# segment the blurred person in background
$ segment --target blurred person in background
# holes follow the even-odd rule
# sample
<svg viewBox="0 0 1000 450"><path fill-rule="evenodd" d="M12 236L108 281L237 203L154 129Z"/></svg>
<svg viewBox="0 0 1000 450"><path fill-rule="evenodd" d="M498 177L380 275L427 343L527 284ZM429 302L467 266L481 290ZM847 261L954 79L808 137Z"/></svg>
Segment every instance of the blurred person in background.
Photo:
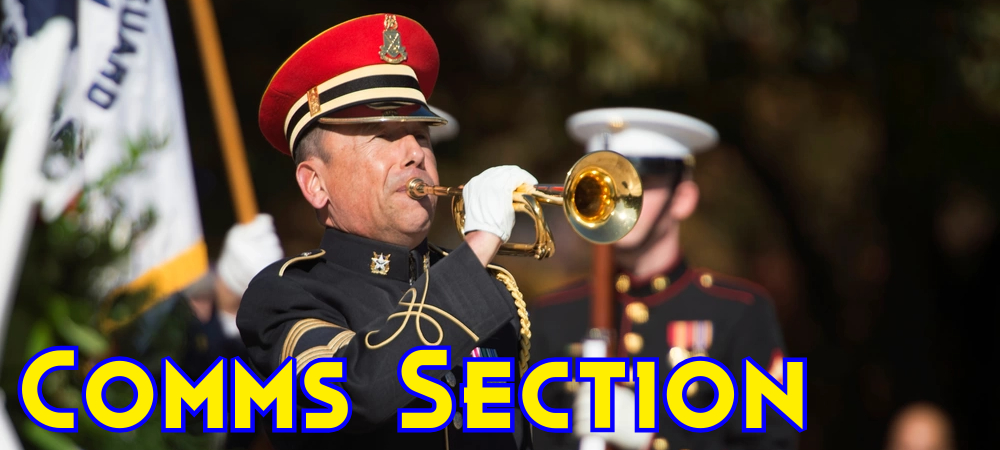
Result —
<svg viewBox="0 0 1000 450"><path fill-rule="evenodd" d="M189 334L188 351L185 356L184 368L189 375L195 376L204 372L220 356L231 358L235 356L247 358L246 350L242 343L236 323L236 316L244 293L253 277L263 268L285 256L270 215L258 214L253 221L246 224L236 224L227 232L221 252L214 271L184 291L187 297L194 319Z"/></svg>
<svg viewBox="0 0 1000 450"><path fill-rule="evenodd" d="M633 108L609 108L581 112L569 118L567 128L573 138L586 145L587 151L613 150L627 157L641 175L644 197L640 218L628 235L614 244L617 272L614 280L618 329L617 357L661 357L660 386L671 368L690 356L707 356L724 363L735 377L742 373L742 359L749 356L780 381L785 344L771 301L765 289L743 280L689 267L680 247L680 223L692 215L699 201L699 189L693 178L694 152L710 149L719 139L714 127L688 116L660 110ZM726 424L713 432L699 433L680 428L665 415L661 416L658 434L634 432L635 403L631 383L614 387L615 432L592 433L618 449L640 450L783 449L795 447L795 430L772 411L766 417L766 433L742 433L738 404ZM532 302L531 318L533 323L532 361L553 357L581 357L580 341L589 329L590 280L576 283ZM580 390L577 382L549 383L541 395L550 408L573 407L574 433L534 432L537 449L578 449L578 438L589 434L590 417L589 393ZM709 384L699 380L687 392L692 406L704 408L711 404L715 395Z"/></svg>
<svg viewBox="0 0 1000 450"><path fill-rule="evenodd" d="M894 418L889 429L885 450L950 450L954 449L952 424L949 416L938 407L930 403L920 402L906 405Z"/></svg>
<svg viewBox="0 0 1000 450"><path fill-rule="evenodd" d="M191 285L158 303L135 319L119 336L128 336L122 343L126 351L142 355L155 351L154 341L163 338L160 334L167 320L172 320L176 311L186 311L189 318L183 353L179 362L186 373L192 376L199 376L219 357L247 356L236 323L236 315L244 293L251 279L263 268L284 256L271 216L259 213L251 223L233 225L227 233L218 259L213 270Z"/></svg>
<svg viewBox="0 0 1000 450"><path fill-rule="evenodd" d="M435 126L429 128L431 143L435 145L441 143L450 141L456 138L460 129L459 122L452 115L441 109L432 105L428 105L430 110L437 115L448 121L445 125Z"/></svg>
<svg viewBox="0 0 1000 450"><path fill-rule="evenodd" d="M177 361L181 369L192 379L197 379L219 358L249 357L236 324L236 315L247 287L257 272L285 256L270 215L258 214L250 223L233 225L227 233L218 259L213 270L193 284L164 300L138 317L120 333L116 333L118 345L125 354L149 357L165 356L164 349L173 349L177 342L182 342L179 355L167 350ZM227 433L219 447L229 449L256 449L267 448L263 433ZM188 432L199 433L203 422L200 414L187 422ZM176 340L172 331L185 320L183 337Z"/></svg>
<svg viewBox="0 0 1000 450"><path fill-rule="evenodd" d="M529 335L523 301L510 273L489 264L515 224L511 193L520 186L537 184L533 176L515 166L492 167L468 182L462 193L466 206L464 243L449 253L427 244L437 197L411 197L406 188L414 176L436 185L438 176L429 127L446 121L426 107L438 75L439 51L427 31L414 20L388 13L357 18L328 29L298 49L275 73L261 101L259 119L262 132L275 148L293 158L299 190L326 229L319 249L268 266L249 284L236 319L254 369L263 377L273 375L294 357L296 370L303 371L320 358L345 357L344 380L333 383L350 397L352 406L350 420L333 435L302 432L271 434L271 442L278 449L349 448L532 448L528 423L516 409L510 432L466 433L460 402L451 422L433 433L398 433L398 408L431 406L400 384L396 373L402 358L421 345L451 346L447 367L421 371L426 376L440 380L458 399L464 356L511 357L527 365L525 338ZM295 406L298 410L322 407L302 395Z"/></svg>

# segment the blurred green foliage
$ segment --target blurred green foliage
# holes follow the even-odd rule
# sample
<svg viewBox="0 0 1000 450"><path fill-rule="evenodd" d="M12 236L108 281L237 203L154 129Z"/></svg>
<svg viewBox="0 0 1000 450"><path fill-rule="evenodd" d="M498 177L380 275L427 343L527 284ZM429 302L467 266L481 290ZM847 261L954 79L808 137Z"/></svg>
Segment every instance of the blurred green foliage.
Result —
<svg viewBox="0 0 1000 450"><path fill-rule="evenodd" d="M158 408L140 428L124 433L113 433L100 428L85 412L82 401L82 390L88 371L103 359L114 356L130 357L149 368L157 381L161 357L181 357L189 315L183 304L168 304L162 328L150 336L150 342L140 348L135 341L151 333L136 326L127 326L112 335L102 334L99 321L107 316L118 319L133 319L149 299L144 291L107 295L107 283L127 260L131 245L156 220L151 210L135 221L124 217L122 199L115 194L116 183L140 172L143 167L143 156L162 148L165 139L145 136L131 142L121 162L109 169L106 175L84 187L77 200L59 217L51 222L38 221L33 228L6 340L0 384L7 395L7 409L27 448L58 450L82 448L129 450L139 446L144 449L206 449L217 439L209 435L161 433ZM79 432L73 433L56 433L41 428L26 417L17 402L17 382L26 362L39 352L54 346L76 346L79 350L79 368L75 371L55 371L44 379L42 393L50 404L58 408L71 408L78 411ZM120 407L128 405L134 393L125 382L115 382L106 390L108 402ZM66 133L50 148L50 156L71 156L77 147L74 133ZM111 205L108 219L97 226L89 224L90 205L96 201Z"/></svg>
<svg viewBox="0 0 1000 450"><path fill-rule="evenodd" d="M474 24L472 31L490 54L502 54L513 49L522 52L527 62L550 77L572 79L575 87L623 95L648 86L669 86L692 80L705 79L708 50L714 40L727 32L747 40L782 39L782 15L788 2L784 0L767 0L751 2L724 0L633 0L616 2L601 0L504 0L497 2L468 2L459 5L457 14L470 20L465 23Z"/></svg>
<svg viewBox="0 0 1000 450"><path fill-rule="evenodd" d="M970 42L960 61L963 80L985 107L990 109L995 113L1000 114L1000 5L993 3L984 5L980 8L973 10L970 14L969 26Z"/></svg>

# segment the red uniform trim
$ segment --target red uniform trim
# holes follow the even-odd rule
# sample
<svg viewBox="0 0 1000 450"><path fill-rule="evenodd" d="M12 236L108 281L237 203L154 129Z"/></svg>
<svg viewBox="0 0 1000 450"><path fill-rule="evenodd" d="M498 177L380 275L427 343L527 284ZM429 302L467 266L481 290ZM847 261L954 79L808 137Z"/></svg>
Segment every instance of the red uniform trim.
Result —
<svg viewBox="0 0 1000 450"><path fill-rule="evenodd" d="M705 272L709 273L716 279L721 281L726 284L735 285L736 288L744 289L762 297L770 298L771 296L768 290L764 286L746 279L724 274L716 273L706 269L699 269Z"/></svg>

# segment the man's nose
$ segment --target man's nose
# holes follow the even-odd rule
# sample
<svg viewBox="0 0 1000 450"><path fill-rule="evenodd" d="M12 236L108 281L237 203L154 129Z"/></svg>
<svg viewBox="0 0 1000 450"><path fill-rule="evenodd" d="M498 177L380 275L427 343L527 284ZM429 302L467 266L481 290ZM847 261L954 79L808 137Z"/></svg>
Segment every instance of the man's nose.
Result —
<svg viewBox="0 0 1000 450"><path fill-rule="evenodd" d="M404 167L409 167L414 166L420 169L424 169L425 156L424 149L413 135L406 135L400 142L404 152Z"/></svg>

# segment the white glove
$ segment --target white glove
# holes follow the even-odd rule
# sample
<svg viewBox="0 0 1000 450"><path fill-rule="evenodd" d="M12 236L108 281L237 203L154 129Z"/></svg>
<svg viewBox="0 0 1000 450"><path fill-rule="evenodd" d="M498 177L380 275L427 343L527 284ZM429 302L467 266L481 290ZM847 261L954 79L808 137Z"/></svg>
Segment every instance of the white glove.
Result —
<svg viewBox="0 0 1000 450"><path fill-rule="evenodd" d="M229 289L241 297L247 288L249 283L256 274L268 265L282 258L284 254L274 228L272 216L265 214L259 214L250 223L234 225L227 233L220 257L217 263L217 274Z"/></svg>
<svg viewBox="0 0 1000 450"><path fill-rule="evenodd" d="M578 390L574 404L573 415L574 424L573 429L575 435L579 438L590 436L598 437L622 450L640 450L648 447L655 434L651 432L635 432L635 395L633 390L614 385L614 403L611 408L614 416L614 432L590 432L590 401L589 388L584 390L583 386Z"/></svg>
<svg viewBox="0 0 1000 450"><path fill-rule="evenodd" d="M462 195L465 205L465 216L464 233L480 230L491 233L499 237L504 243L509 239L515 220L515 214L512 201L512 195L515 189L522 185L532 186L538 183L536 179L531 174L516 166L498 166L486 170L473 178L464 186Z"/></svg>

